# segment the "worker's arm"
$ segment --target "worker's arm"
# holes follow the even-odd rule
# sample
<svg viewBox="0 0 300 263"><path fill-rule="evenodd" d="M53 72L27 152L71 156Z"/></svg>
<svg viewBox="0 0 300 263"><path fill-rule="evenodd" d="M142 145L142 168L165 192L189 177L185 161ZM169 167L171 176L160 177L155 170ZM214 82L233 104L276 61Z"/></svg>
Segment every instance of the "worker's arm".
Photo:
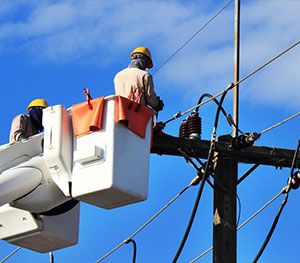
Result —
<svg viewBox="0 0 300 263"><path fill-rule="evenodd" d="M144 81L145 93L145 99L147 104L157 111L159 111L163 109L164 105L163 101L157 96L154 90L153 80L151 75L149 73L144 76Z"/></svg>
<svg viewBox="0 0 300 263"><path fill-rule="evenodd" d="M22 140L27 138L25 134L26 132L27 119L25 115L19 115L14 118L12 123L11 130L10 142L14 142Z"/></svg>

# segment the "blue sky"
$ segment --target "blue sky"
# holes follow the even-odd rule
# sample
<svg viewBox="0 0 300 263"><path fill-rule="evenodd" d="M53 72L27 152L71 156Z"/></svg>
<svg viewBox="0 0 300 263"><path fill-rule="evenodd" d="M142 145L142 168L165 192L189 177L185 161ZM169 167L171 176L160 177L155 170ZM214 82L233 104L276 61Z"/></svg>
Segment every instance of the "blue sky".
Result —
<svg viewBox="0 0 300 263"><path fill-rule="evenodd" d="M45 98L50 105L62 104L67 107L85 100L83 88L89 88L93 98L114 94L113 83L114 75L129 64L129 54L137 46L147 46L152 52L154 67L151 73L218 11L229 1L109 1L101 0L79 1L10 1L2 0L0 8L0 52L2 99L2 128L0 132L0 144L7 143L12 118L17 114L24 113L29 102L36 98ZM233 79L234 2L226 9L166 65L153 75L156 91L165 102L165 110L158 115L160 120L165 121L179 110L183 111L195 105L203 93L215 94L225 89ZM112 210L106 210L82 203L81 208L79 243L75 246L54 252L55 262L95 262L130 235L186 186L195 175L195 170L178 157L151 155L148 201ZM240 86L240 128L245 132L259 132L298 112L300 95L299 83L300 45L244 82ZM241 63L240 76L243 77L291 45L299 40L299 22L300 2L295 0L241 0ZM190 189L178 200L146 228L134 238L137 243L137 262L169 262L173 259L184 232L197 191L196 187ZM240 223L244 221L282 189L286 184L290 171L286 168L276 170L274 167L260 166L239 186L238 191L242 206ZM299 262L295 249L300 240L299 206L300 191L292 192L271 240L261 258L261 262ZM212 245L213 190L206 184L193 228L178 262L189 262ZM238 262L252 262L265 238L281 202L283 195L252 221L238 232ZM295 149L299 137L299 117L263 135L256 145ZM199 109L203 124L202 139L210 139L216 107L213 103L208 103ZM40 254L23 248L7 262L49 262L49 254ZM132 262L132 245L124 245L103 262ZM1 240L0 245L0 260L17 248ZM181 119L170 123L163 131L177 137ZM231 133L231 129L222 117L218 129L218 135ZM225 109L232 114L232 92L228 93L224 104ZM213 262L211 252L197 262ZM240 177L251 165L239 165Z"/></svg>

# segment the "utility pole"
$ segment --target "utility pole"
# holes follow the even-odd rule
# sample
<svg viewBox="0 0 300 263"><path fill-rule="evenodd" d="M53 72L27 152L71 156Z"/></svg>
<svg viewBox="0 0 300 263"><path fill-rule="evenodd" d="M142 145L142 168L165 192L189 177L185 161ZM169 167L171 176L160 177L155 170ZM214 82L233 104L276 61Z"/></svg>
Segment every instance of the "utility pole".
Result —
<svg viewBox="0 0 300 263"><path fill-rule="evenodd" d="M238 171L238 163L233 156L228 157L221 154L218 154L215 164L214 183L215 190L214 191L213 244L213 263L237 263L237 237L236 228L237 230L236 221L236 200L237 184L236 186ZM233 82L236 83L239 81L239 58L240 48L239 44L240 40L240 0L235 0L235 6L234 21L235 25L234 42L234 77ZM233 118L235 125L233 128L233 137L238 137L239 93L239 85L235 85L233 93L234 94L233 101ZM227 142L226 141L230 143L231 139L226 136L223 136L218 140Z"/></svg>
<svg viewBox="0 0 300 263"><path fill-rule="evenodd" d="M237 263L237 242L236 209L236 202L237 184L243 180L255 169L260 165L268 165L276 167L291 167L295 150L277 148L273 147L253 146L237 150L232 147L232 139L238 137L239 114L239 84L234 86L233 109L233 119L235 126L233 129L233 137L227 135L219 137L214 146L215 157L213 162L214 168L214 189L213 244L213 263ZM151 153L180 156L182 156L182 152L189 153L190 157L195 157L207 160L211 142L206 140L202 140L183 138L168 136L157 135L153 137L153 143ZM240 37L240 0L235 0L235 9L234 58L234 83L239 83ZM254 164L250 170L238 180L238 163L243 163ZM295 160L295 167L299 167L300 163L300 157Z"/></svg>
<svg viewBox="0 0 300 263"><path fill-rule="evenodd" d="M214 200L213 233L213 263L236 263L236 245L237 241L236 226L236 193L237 171L238 162L236 161L234 157L229 157L223 154L218 154L218 155L215 161L214 184ZM217 140L230 143L231 139L231 136L222 136Z"/></svg>
<svg viewBox="0 0 300 263"><path fill-rule="evenodd" d="M239 150L236 150L231 147L231 135L219 137L215 144L215 151L218 155L218 158L214 160L215 177L214 206L213 253L213 263L233 263L237 262L236 255L236 183L238 182L236 178L237 172L236 168L238 163L245 163L259 165L267 165L277 167L291 167L295 150L270 147L258 146L253 146ZM153 144L150 152L161 155L182 156L182 150L190 155L190 157L195 157L203 159L207 159L210 146L210 141L204 140L191 139L160 135L153 136ZM299 167L300 163L300 158L298 157L295 163L295 167Z"/></svg>

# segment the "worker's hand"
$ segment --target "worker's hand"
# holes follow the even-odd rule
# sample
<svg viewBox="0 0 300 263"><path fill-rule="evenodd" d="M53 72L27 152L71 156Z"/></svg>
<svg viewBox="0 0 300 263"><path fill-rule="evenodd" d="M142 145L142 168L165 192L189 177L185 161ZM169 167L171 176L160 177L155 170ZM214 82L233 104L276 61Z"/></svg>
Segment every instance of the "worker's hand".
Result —
<svg viewBox="0 0 300 263"><path fill-rule="evenodd" d="M165 126L166 125L162 122L160 122L156 123L156 124L153 128L153 133L154 135L158 135L162 130Z"/></svg>
<svg viewBox="0 0 300 263"><path fill-rule="evenodd" d="M157 112L162 110L164 106L164 105L163 101L158 97L159 101L157 107L155 109Z"/></svg>
<svg viewBox="0 0 300 263"><path fill-rule="evenodd" d="M17 142L18 141L22 141L27 139L28 138L24 135L23 134L19 135Z"/></svg>

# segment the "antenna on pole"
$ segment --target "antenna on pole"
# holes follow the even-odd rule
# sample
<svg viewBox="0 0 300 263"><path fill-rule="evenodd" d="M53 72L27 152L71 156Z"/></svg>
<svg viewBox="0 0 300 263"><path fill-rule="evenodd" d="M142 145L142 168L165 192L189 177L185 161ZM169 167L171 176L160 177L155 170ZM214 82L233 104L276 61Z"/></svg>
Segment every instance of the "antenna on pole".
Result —
<svg viewBox="0 0 300 263"><path fill-rule="evenodd" d="M239 80L239 75L240 45L239 46L240 38L240 0L235 0L235 14L234 18L235 23L234 44L234 81L232 82L237 83ZM233 128L233 137L237 137L238 135L238 122L239 102L239 85L235 85L233 93L234 93L233 102L233 119L235 124L236 124Z"/></svg>

